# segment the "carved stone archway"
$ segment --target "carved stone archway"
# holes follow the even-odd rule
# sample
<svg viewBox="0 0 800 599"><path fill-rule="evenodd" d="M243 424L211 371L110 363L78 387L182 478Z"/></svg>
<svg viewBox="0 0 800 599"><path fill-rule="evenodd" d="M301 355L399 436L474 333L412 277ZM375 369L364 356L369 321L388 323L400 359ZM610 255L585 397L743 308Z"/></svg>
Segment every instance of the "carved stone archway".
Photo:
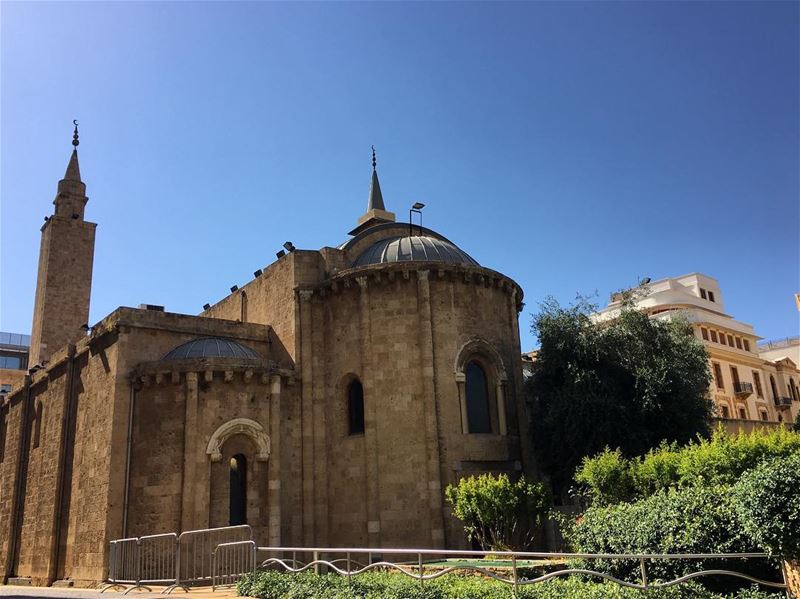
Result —
<svg viewBox="0 0 800 599"><path fill-rule="evenodd" d="M206 450L207 455L209 455L212 462L216 462L221 461L222 457L221 449L226 440L235 435L240 434L247 436L253 441L257 448L256 459L260 461L267 461L270 454L270 438L266 433L262 425L255 421L247 418L235 418L221 425L212 435L208 443Z"/></svg>

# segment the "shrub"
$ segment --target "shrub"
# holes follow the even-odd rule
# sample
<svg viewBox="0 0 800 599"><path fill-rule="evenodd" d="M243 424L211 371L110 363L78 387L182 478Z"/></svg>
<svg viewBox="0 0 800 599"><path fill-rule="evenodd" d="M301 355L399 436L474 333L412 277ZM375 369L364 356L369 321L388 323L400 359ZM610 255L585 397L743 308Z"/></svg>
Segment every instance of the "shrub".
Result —
<svg viewBox="0 0 800 599"><path fill-rule="evenodd" d="M756 430L748 434L729 435L719 428L709 440L702 439L680 448L674 444L663 444L640 458L625 458L618 452L606 451L592 458L585 459L574 479L581 485L581 491L586 500L595 505L602 505L646 497L661 489L698 485L709 486L730 485L736 482L743 474L767 459L792 455L800 452L800 433L781 428L771 431Z"/></svg>
<svg viewBox="0 0 800 599"><path fill-rule="evenodd" d="M359 575L349 580L338 575L290 574L275 572L259 572L244 577L237 586L237 593L263 599L437 599L513 599L513 590L510 586L478 576L466 575L449 575L423 584L402 575L378 572ZM528 586L520 587L516 597L522 599L722 599L720 595L708 591L697 585L690 583L664 589L644 592L622 587L612 583L587 581L573 576ZM778 599L782 596L750 590L735 595L736 599ZM723 599L734 599L729 594Z"/></svg>
<svg viewBox="0 0 800 599"><path fill-rule="evenodd" d="M733 494L738 512L746 532L750 535L767 551L789 560L800 559L800 451L788 457L766 461L744 475L733 488Z"/></svg>
<svg viewBox="0 0 800 599"><path fill-rule="evenodd" d="M549 497L542 483L532 483L522 477L516 482L512 482L506 474L496 475L484 474L476 477L472 476L461 479L457 485L449 485L445 490L445 496L452 509L455 516L464 523L464 530L469 540L476 540L483 549L502 550L511 548L518 536L527 532L518 528L519 524L527 522L531 526L538 526L549 504Z"/></svg>
<svg viewBox="0 0 800 599"><path fill-rule="evenodd" d="M639 554L756 552L761 551L748 533L744 531L732 496L727 487L706 487L697 486L681 489L661 489L648 498L632 503L623 503L611 506L589 508L577 522L563 527L565 537L576 552L593 553ZM709 560L685 561L681 560L648 561L648 573L651 578L664 580L673 579L699 569L719 567L720 563ZM592 562L592 568L623 579L636 580L640 578L639 563L629 560L598 560ZM726 564L727 569L760 574L768 579L777 577L770 564L765 570L764 560L750 564L738 560Z"/></svg>

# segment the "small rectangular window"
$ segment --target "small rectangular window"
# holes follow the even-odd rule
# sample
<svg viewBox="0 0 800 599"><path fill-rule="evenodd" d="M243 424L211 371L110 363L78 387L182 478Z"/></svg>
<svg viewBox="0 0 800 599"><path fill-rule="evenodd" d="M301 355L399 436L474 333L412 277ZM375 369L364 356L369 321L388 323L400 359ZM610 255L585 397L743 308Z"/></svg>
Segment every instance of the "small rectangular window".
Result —
<svg viewBox="0 0 800 599"><path fill-rule="evenodd" d="M707 299L706 289L700 288L700 295L702 299Z"/></svg>
<svg viewBox="0 0 800 599"><path fill-rule="evenodd" d="M745 420L747 419L747 413L745 408L744 407L740 407L739 409L739 413L740 419Z"/></svg>
<svg viewBox="0 0 800 599"><path fill-rule="evenodd" d="M701 333L703 340L709 341L708 340L709 338L707 329L703 327L701 327Z"/></svg>
<svg viewBox="0 0 800 599"><path fill-rule="evenodd" d="M732 335L728 335L727 334L728 344L730 347L734 347L734 342L733 337Z"/></svg>
<svg viewBox="0 0 800 599"><path fill-rule="evenodd" d="M744 338L743 342L745 351L750 351L750 344L748 340Z"/></svg>
<svg viewBox="0 0 800 599"><path fill-rule="evenodd" d="M714 375L717 388L724 391L724 384L722 375L722 371L719 363L714 362L713 365Z"/></svg>
<svg viewBox="0 0 800 599"><path fill-rule="evenodd" d="M758 397L763 397L763 391L759 372L753 371L752 373Z"/></svg>
<svg viewBox="0 0 800 599"><path fill-rule="evenodd" d="M743 349L741 337L736 337L735 339L736 347L739 349Z"/></svg>
<svg viewBox="0 0 800 599"><path fill-rule="evenodd" d="M723 333L719 333L720 343L723 345L727 344L726 343L725 338L725 334Z"/></svg>
<svg viewBox="0 0 800 599"><path fill-rule="evenodd" d="M767 412L763 411L760 412L762 421L766 421L768 420L768 416Z"/></svg>
<svg viewBox="0 0 800 599"><path fill-rule="evenodd" d="M728 407L723 405L724 406L721 406L722 417L726 419L730 418L730 413Z"/></svg>
<svg viewBox="0 0 800 599"><path fill-rule="evenodd" d="M718 340L716 331L712 330L710 330L710 336L712 341L716 343Z"/></svg>
<svg viewBox="0 0 800 599"><path fill-rule="evenodd" d="M733 366L730 367L730 368L732 379L735 388L739 383L740 381L737 368Z"/></svg>
<svg viewBox="0 0 800 599"><path fill-rule="evenodd" d="M709 301L714 302L715 302L715 299L714 294L712 291L708 291L708 297Z"/></svg>

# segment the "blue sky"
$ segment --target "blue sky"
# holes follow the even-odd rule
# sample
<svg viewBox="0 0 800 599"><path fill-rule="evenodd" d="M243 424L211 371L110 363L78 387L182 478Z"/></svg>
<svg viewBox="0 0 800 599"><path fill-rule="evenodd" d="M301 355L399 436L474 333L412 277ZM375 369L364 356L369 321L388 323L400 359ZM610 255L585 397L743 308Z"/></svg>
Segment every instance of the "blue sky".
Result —
<svg viewBox="0 0 800 599"><path fill-rule="evenodd" d="M87 219L98 223L91 314L93 323L120 305L164 304L169 311L196 313L271 261L284 240L309 250L341 243L365 208L370 176L370 144L378 149L378 168L387 208L404 218L411 203L425 202L424 224L446 235L484 265L510 275L524 288L526 306L520 320L523 350L536 345L529 331L530 314L547 294L569 303L577 293L598 293L598 301L645 276L655 279L699 270L720 280L727 310L768 338L799 334L800 322L792 294L800 290L799 4L795 2L275 3L67 3L1 2L0 59L0 329L29 333L41 226L69 157L73 117L81 122L80 162L88 193Z"/></svg>

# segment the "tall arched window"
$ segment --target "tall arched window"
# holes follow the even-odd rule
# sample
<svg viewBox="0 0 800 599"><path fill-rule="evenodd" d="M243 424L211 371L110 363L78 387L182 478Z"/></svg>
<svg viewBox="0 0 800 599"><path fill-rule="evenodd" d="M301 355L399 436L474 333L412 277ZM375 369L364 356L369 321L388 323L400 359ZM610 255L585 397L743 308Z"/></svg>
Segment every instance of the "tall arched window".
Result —
<svg viewBox="0 0 800 599"><path fill-rule="evenodd" d="M242 290L241 295L241 322L247 322L248 313L248 300L246 292Z"/></svg>
<svg viewBox="0 0 800 599"><path fill-rule="evenodd" d="M348 407L348 431L349 435L363 434L365 430L363 386L359 380L355 379L349 384L347 393Z"/></svg>
<svg viewBox="0 0 800 599"><path fill-rule="evenodd" d="M774 377L770 374L770 383L773 396L773 398L778 398L778 394L776 385Z"/></svg>
<svg viewBox="0 0 800 599"><path fill-rule="evenodd" d="M230 477L229 500L229 524L233 526L247 523L247 516L246 512L247 496L246 488L247 482L247 461L245 456L241 454L235 454L230 461Z"/></svg>
<svg viewBox="0 0 800 599"><path fill-rule="evenodd" d="M39 447L40 443L41 427L42 420L43 408L41 400L37 400L36 405L34 417L33 444L32 446L34 449Z"/></svg>
<svg viewBox="0 0 800 599"><path fill-rule="evenodd" d="M797 388L793 379L789 378L790 383L790 387L792 398L793 400L798 401L799 398Z"/></svg>
<svg viewBox="0 0 800 599"><path fill-rule="evenodd" d="M470 361L465 368L465 387L467 414L469 433L492 433L491 424L487 375L483 368L475 361Z"/></svg>

